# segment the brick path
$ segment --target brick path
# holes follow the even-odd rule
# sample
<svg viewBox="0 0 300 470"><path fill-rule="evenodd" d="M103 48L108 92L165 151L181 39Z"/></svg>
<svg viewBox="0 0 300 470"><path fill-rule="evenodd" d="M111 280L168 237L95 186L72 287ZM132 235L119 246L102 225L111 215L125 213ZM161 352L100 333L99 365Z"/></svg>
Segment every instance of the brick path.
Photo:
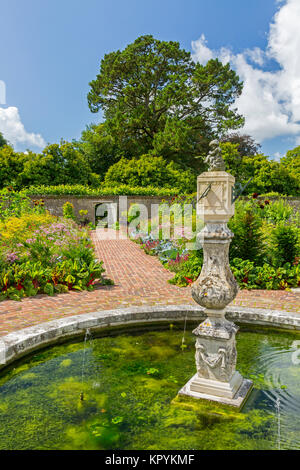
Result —
<svg viewBox="0 0 300 470"><path fill-rule="evenodd" d="M107 276L115 281L115 286L101 286L91 292L72 292L51 297L40 295L34 298L27 298L20 302L8 300L0 303L0 336L16 330L35 325L39 323L73 315L108 309L147 305L167 305L188 303L193 304L189 288L182 288L171 285L167 282L174 275L164 269L156 257L146 255L139 246L129 240L115 239L117 240L105 239L98 240L95 231L92 235L95 246L97 257L104 261ZM300 294L284 291L241 291L233 304L235 305L262 308L281 309L300 313Z"/></svg>

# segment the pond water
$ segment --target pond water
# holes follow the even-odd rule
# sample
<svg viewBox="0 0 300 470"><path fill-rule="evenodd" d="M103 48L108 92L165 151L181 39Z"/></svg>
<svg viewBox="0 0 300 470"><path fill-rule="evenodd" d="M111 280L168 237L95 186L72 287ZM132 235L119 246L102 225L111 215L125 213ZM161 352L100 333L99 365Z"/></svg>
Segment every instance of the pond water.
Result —
<svg viewBox="0 0 300 470"><path fill-rule="evenodd" d="M5 371L0 378L0 449L153 449L157 450L236 449L300 449L300 367L297 363L297 346L293 342L300 339L299 334L274 331L242 330L237 334L238 369L244 376L253 380L255 386L246 405L240 414L223 408L211 409L201 405L196 401L171 403L178 391L195 372L194 353L195 339L190 330L186 331L183 344L183 325L168 325L165 330L125 332L100 338L88 338L87 343L71 343L44 350Z"/></svg>

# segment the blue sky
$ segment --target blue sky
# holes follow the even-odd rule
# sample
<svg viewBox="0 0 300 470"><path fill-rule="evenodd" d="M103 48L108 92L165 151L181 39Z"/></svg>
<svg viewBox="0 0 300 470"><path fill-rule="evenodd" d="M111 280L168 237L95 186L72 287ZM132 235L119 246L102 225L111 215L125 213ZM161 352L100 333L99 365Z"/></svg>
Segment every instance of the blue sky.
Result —
<svg viewBox="0 0 300 470"><path fill-rule="evenodd" d="M300 142L300 97L297 90L297 82L300 70L300 61L292 64L290 58L293 51L299 56L300 36L299 30L300 13L299 0L253 0L246 2L239 0L126 0L0 0L0 129L18 150L32 149L37 150L48 142L57 142L62 138L69 140L78 138L87 124L99 121L101 116L90 113L87 103L88 84L97 74L101 58L110 51L121 49L141 35L149 33L162 40L178 40L182 47L193 52L195 60L205 63L208 58L217 56L224 61L229 60L247 84L245 94L239 105L249 123L245 130L261 141L265 154L278 157ZM6 97L4 105L4 83L6 87Z"/></svg>

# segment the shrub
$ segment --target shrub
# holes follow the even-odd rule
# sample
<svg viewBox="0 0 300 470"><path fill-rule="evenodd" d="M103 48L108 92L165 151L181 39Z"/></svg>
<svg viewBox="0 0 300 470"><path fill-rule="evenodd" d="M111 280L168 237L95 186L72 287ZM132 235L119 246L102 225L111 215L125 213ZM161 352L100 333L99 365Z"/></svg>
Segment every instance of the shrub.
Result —
<svg viewBox="0 0 300 470"><path fill-rule="evenodd" d="M236 209L234 217L229 221L228 225L235 235L230 246L230 258L241 258L241 259L259 262L262 260L264 253L264 248L262 232L261 230L262 226L262 219L257 211L256 204L251 202L244 203L240 201L236 205Z"/></svg>
<svg viewBox="0 0 300 470"><path fill-rule="evenodd" d="M79 213L79 223L84 226L88 224L89 224L89 220L87 216L88 215L88 211L86 210L80 210Z"/></svg>
<svg viewBox="0 0 300 470"><path fill-rule="evenodd" d="M198 251L190 254L187 260L182 262L179 270L171 280L169 280L169 283L177 285L183 287L188 285L194 282L199 277L202 267L203 259L203 255L202 251Z"/></svg>
<svg viewBox="0 0 300 470"><path fill-rule="evenodd" d="M281 266L287 263L293 263L297 255L299 256L298 243L298 235L297 230L294 226L281 223L273 229L271 236L271 252L273 264L275 266Z"/></svg>
<svg viewBox="0 0 300 470"><path fill-rule="evenodd" d="M293 209L284 199L280 199L276 201L271 202L267 199L261 201L263 208L264 213L261 215L269 221L275 224L285 221L289 221L293 214Z"/></svg>
<svg viewBox="0 0 300 470"><path fill-rule="evenodd" d="M63 214L64 218L75 220L74 209L73 203L67 202L63 205Z"/></svg>
<svg viewBox="0 0 300 470"><path fill-rule="evenodd" d="M118 162L110 167L105 177L105 184L113 187L120 184L127 184L131 186L141 186L145 187L152 185L156 187L177 188L183 193L192 192L195 190L196 182L196 178L194 174L191 170L184 170L176 163L167 161L161 157L153 157L148 155L144 155L138 159L134 159L128 160L123 158Z"/></svg>
<svg viewBox="0 0 300 470"><path fill-rule="evenodd" d="M265 289L270 290L287 289L287 288L300 286L300 265L292 265L288 263L281 267L276 268L266 263L261 266L256 266L255 263L237 258L234 258L231 263L231 269L240 287L246 289Z"/></svg>
<svg viewBox="0 0 300 470"><path fill-rule="evenodd" d="M31 199L23 192L17 192L12 189L14 188L7 188L0 191L0 220L4 220L10 217L18 217L23 214L27 214L36 213L42 214L46 212L45 210L43 201L35 201L32 203Z"/></svg>
<svg viewBox="0 0 300 470"><path fill-rule="evenodd" d="M23 194L34 196L36 195L41 196L51 195L52 196L62 196L64 195L69 196L73 195L80 196L104 196L121 195L152 196L165 197L177 195L180 191L175 187L171 189L169 188L149 186L143 187L130 186L125 184L121 184L113 187L105 186L100 186L96 188L92 188L88 186L80 185L68 185L48 186L44 185L36 186L32 186L27 189L22 191Z"/></svg>

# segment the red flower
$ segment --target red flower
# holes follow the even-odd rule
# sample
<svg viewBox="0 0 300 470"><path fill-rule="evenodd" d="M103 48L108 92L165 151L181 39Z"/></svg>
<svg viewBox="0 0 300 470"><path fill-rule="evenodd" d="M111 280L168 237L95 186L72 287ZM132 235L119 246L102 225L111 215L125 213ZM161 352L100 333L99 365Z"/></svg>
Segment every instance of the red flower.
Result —
<svg viewBox="0 0 300 470"><path fill-rule="evenodd" d="M184 277L184 279L189 283L187 284L192 284L193 282L193 280L187 277Z"/></svg>

